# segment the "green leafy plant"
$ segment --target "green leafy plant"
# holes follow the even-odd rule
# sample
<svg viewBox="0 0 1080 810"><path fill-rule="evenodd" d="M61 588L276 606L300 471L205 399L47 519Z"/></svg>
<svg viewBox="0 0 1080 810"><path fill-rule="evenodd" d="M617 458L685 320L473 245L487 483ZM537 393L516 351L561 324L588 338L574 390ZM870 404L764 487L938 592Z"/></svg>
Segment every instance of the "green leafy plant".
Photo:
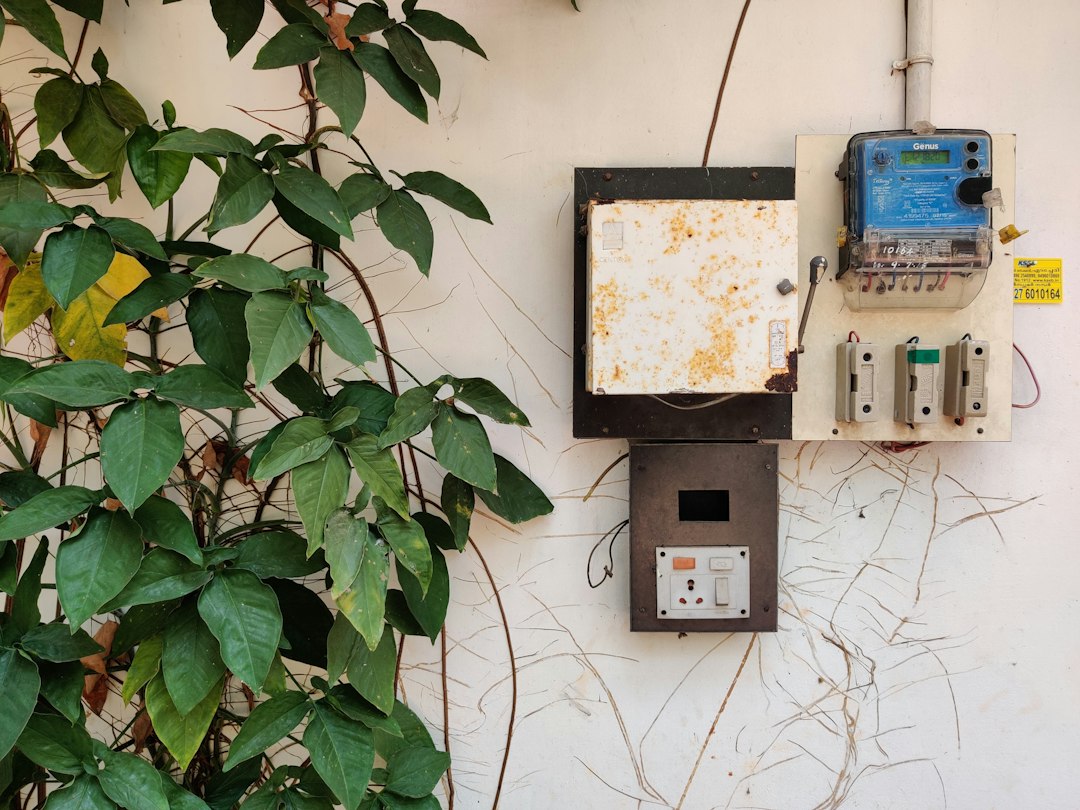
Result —
<svg viewBox="0 0 1080 810"><path fill-rule="evenodd" d="M437 808L433 791L450 764L417 715L395 697L400 637L439 638L451 593L446 555L466 550L476 496L493 514L516 524L550 512L552 503L511 461L493 452L484 420L528 427L527 417L492 382L473 376L417 380L391 355L371 288L346 248L357 218L370 221L426 275L432 267L434 233L420 196L490 223L488 211L474 192L438 171L383 172L356 137L372 82L421 122L441 80L423 41L444 40L487 58L461 24L407 0L397 21L381 0L338 11L332 1L269 0L282 23L255 56L254 69L297 71L308 115L306 135L294 143L273 132L257 142L223 128L184 128L167 100L154 118L114 77L100 48L91 57L92 82L79 63L92 23L101 23L103 0L0 0L9 25L19 25L66 67L40 67L31 126L0 106L0 290L5 348L0 359L3 458L0 476L0 590L7 594L0 627L0 807L159 810L302 808ZM264 0L209 0L230 57L237 55L263 22ZM112 202L126 191L165 211L163 232L64 198L102 188ZM216 193L200 218L182 231L174 225L174 201L195 169L216 174ZM306 264L280 264L252 252L270 225L290 229L307 241ZM251 223L269 208L274 215L242 253L215 241L222 232ZM377 338L328 283L334 273L360 287ZM426 455L445 471L439 499L425 493L416 456ZM325 177L319 161L329 142L351 162L347 177ZM190 361L169 362L158 347L178 329L189 337ZM71 57L58 18L71 13L83 19L77 51ZM44 589L54 589L59 610L47 621L39 607ZM123 702L122 723L100 718L107 700ZM323 372L332 355L349 370L332 380ZM32 125L39 139L32 157L22 146ZM318 124L322 105L334 113L336 124Z"/></svg>

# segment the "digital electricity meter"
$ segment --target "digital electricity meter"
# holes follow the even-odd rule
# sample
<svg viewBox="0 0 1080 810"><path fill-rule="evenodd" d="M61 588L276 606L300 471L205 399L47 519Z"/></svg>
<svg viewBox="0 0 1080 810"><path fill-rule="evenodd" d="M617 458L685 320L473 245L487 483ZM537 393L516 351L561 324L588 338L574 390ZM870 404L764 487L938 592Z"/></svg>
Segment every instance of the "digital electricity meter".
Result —
<svg viewBox="0 0 1080 810"><path fill-rule="evenodd" d="M851 137L837 176L844 182L844 225L839 231L840 265L836 276L844 283L845 301L851 309L886 309L963 308L971 302L982 288L992 255L991 207L993 199L991 135L981 130L940 130L928 135L914 135L910 131L862 133Z"/></svg>

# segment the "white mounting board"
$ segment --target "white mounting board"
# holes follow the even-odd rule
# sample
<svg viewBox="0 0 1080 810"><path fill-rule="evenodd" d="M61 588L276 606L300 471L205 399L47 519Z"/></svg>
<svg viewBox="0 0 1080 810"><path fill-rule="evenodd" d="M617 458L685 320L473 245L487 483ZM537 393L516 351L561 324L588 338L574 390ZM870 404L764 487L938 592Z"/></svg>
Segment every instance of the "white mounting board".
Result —
<svg viewBox="0 0 1080 810"><path fill-rule="evenodd" d="M1011 436L1012 370L1013 244L1002 245L995 239L993 258L983 289L969 306L960 310L866 310L854 313L844 305L842 284L833 279L838 264L837 229L843 222L843 185L835 175L850 135L826 136L798 136L796 147L796 196L799 212L799 286L801 312L809 285L809 261L818 254L827 257L830 266L818 287L803 342L806 351L799 356L798 391L793 394L792 438L796 440L913 441L1008 441ZM956 342L966 333L991 343L988 415L956 425L953 418L942 415L938 421L913 427L892 420L894 346L916 335L925 343L943 348ZM874 422L838 422L835 417L836 345L847 340L852 329L864 341L877 345L880 359L882 418ZM1015 174L1015 135L993 135L993 181L1003 194L1004 208L992 209L992 226L995 231L1014 222Z"/></svg>

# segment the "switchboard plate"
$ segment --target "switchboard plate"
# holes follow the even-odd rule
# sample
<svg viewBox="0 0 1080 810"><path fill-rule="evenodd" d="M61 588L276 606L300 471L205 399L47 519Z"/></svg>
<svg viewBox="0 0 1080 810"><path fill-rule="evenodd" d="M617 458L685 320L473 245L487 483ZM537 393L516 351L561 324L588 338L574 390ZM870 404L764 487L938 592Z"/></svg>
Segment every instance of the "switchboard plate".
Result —
<svg viewBox="0 0 1080 810"><path fill-rule="evenodd" d="M631 629L637 631L775 631L776 625L778 521L777 446L762 444L673 443L669 444L633 444L630 450L630 517ZM680 550L681 556L707 558L728 556L711 553L717 547L733 547L736 552L746 551L748 589L745 618L684 618L659 615L657 554L668 547ZM733 586L731 596L738 597L738 588ZM715 582L716 574L705 575Z"/></svg>

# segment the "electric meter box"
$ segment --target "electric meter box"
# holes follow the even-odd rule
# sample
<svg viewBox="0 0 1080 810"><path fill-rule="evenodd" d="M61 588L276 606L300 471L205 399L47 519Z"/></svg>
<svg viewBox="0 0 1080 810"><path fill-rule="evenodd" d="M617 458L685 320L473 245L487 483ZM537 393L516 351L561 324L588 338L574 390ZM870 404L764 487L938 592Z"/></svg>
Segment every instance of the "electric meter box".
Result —
<svg viewBox="0 0 1080 810"><path fill-rule="evenodd" d="M960 309L970 304L982 288L992 257L991 207L997 199L993 192L991 135L981 130L938 130L930 135L913 135L910 131L863 133L850 138L838 175L844 182L844 224L839 231L840 263L836 277L844 284L845 302L850 309Z"/></svg>
<svg viewBox="0 0 1080 810"><path fill-rule="evenodd" d="M722 199L630 200L590 200L587 211L587 277L586 390L595 395L748 394L789 393L795 389L798 312L798 296L789 284L782 293L777 284L798 277L797 209L795 200Z"/></svg>

